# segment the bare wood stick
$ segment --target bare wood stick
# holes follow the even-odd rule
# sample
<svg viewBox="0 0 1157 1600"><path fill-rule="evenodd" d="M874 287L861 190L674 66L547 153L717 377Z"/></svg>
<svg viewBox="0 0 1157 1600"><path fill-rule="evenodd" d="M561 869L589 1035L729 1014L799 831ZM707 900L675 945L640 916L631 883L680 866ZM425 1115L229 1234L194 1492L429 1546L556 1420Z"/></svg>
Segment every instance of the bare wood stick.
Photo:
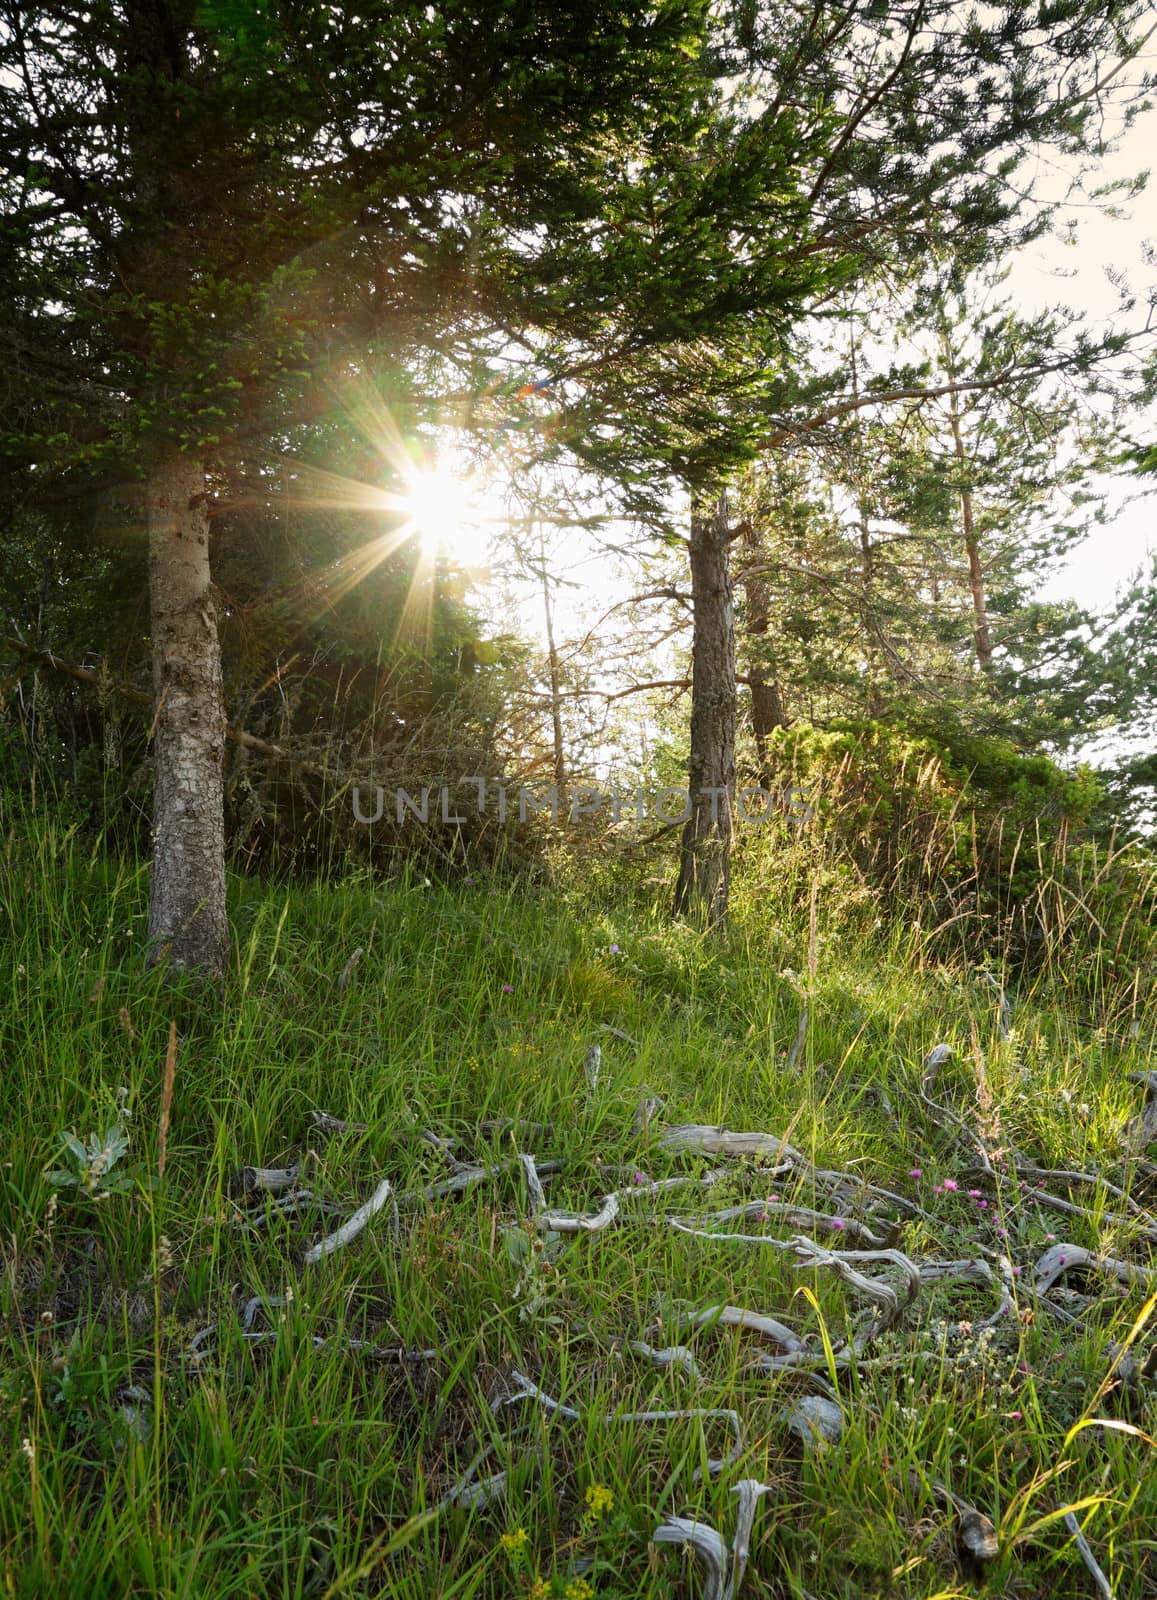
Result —
<svg viewBox="0 0 1157 1600"><path fill-rule="evenodd" d="M773 1340L787 1351L802 1351L804 1347L802 1341L797 1334L776 1319L737 1306L724 1305L710 1307L690 1315L686 1320L686 1325L696 1329L708 1326L736 1327L757 1333Z"/></svg>
<svg viewBox="0 0 1157 1600"><path fill-rule="evenodd" d="M898 1319L907 1305L918 1295L921 1284L921 1270L902 1252L891 1249L860 1251L832 1251L803 1236L797 1236L792 1244L804 1267L832 1268L848 1287L880 1307L876 1322L865 1337L872 1340ZM857 1270L855 1263L872 1264L876 1262L893 1265L901 1271L906 1287L904 1298L884 1279L869 1276Z"/></svg>
<svg viewBox="0 0 1157 1600"><path fill-rule="evenodd" d="M1075 1514L1070 1511L1065 1513L1064 1522L1066 1527L1072 1535L1079 1553L1092 1578L1102 1600L1114 1600L1113 1591L1106 1576L1097 1561L1085 1537Z"/></svg>
<svg viewBox="0 0 1157 1600"><path fill-rule="evenodd" d="M1058 1243L1048 1249L1039 1259L1033 1272L1033 1286L1038 1294L1044 1294L1066 1272L1079 1268L1089 1268L1129 1286L1138 1285L1146 1286L1157 1283L1157 1269L1143 1267L1108 1256L1098 1256L1092 1251L1067 1243Z"/></svg>
<svg viewBox="0 0 1157 1600"><path fill-rule="evenodd" d="M407 1191L397 1197L399 1204L410 1203L422 1199L429 1200L464 1191L490 1177L495 1177L509 1170L518 1163L505 1160L493 1165L464 1165L451 1177L436 1182L422 1189ZM556 1172L562 1167L558 1160L535 1165L539 1177Z"/></svg>
<svg viewBox="0 0 1157 1600"><path fill-rule="evenodd" d="M740 1497L735 1534L732 1545L732 1561L727 1600L737 1600L750 1556L750 1540L759 1501L763 1496L771 1491L771 1486L755 1479L744 1479L732 1487L732 1492Z"/></svg>
<svg viewBox="0 0 1157 1600"><path fill-rule="evenodd" d="M588 1089L593 1093L597 1091L601 1068L601 1046L597 1043L590 1046L586 1054L584 1065L584 1073Z"/></svg>
<svg viewBox="0 0 1157 1600"><path fill-rule="evenodd" d="M924 1059L921 1086L923 1090L927 1091L931 1089L938 1075L940 1067L952 1058L955 1048L949 1043L941 1043L933 1046Z"/></svg>
<svg viewBox="0 0 1157 1600"><path fill-rule="evenodd" d="M1145 1237L1157 1237L1157 1220L1151 1220L1151 1225L1136 1229L1141 1218L1105 1212L1098 1214L1090 1208L1054 1195L1034 1185L1023 1185L1022 1194L1052 1208L1093 1221L1109 1223L1132 1228Z"/></svg>
<svg viewBox="0 0 1157 1600"><path fill-rule="evenodd" d="M618 1195L612 1192L605 1197L599 1210L593 1213L577 1213L562 1211L542 1211L537 1220L541 1228L560 1233L589 1233L601 1231L610 1226L617 1218L620 1206Z"/></svg>
<svg viewBox="0 0 1157 1600"><path fill-rule="evenodd" d="M697 1519L669 1516L652 1533L652 1542L656 1544L675 1544L690 1550L704 1577L702 1600L724 1600L724 1589L728 1559L728 1548L721 1534L708 1524Z"/></svg>
<svg viewBox="0 0 1157 1600"><path fill-rule="evenodd" d="M244 1193L250 1194L258 1190L270 1192L278 1192L291 1188L297 1181L300 1171L300 1163L295 1161L289 1167L268 1169L255 1166L246 1166L241 1169L239 1176L239 1183Z"/></svg>
<svg viewBox="0 0 1157 1600"><path fill-rule="evenodd" d="M590 1215L559 1211L545 1212L546 1196L539 1179L533 1155L521 1154L518 1159L524 1171L538 1227L555 1232L596 1232L608 1227L616 1218L619 1208L619 1196L613 1193L606 1196L599 1211Z"/></svg>
<svg viewBox="0 0 1157 1600"><path fill-rule="evenodd" d="M629 1341L628 1348L634 1353L650 1361L652 1365L660 1369L671 1367L678 1369L691 1381L698 1382L701 1375L693 1354L686 1346L678 1345L657 1349L643 1341Z"/></svg>
<svg viewBox="0 0 1157 1600"><path fill-rule="evenodd" d="M978 1325L982 1329L994 1324L1015 1310L1012 1288L1012 1266L1006 1257L998 1262L999 1271L995 1272L985 1260L971 1259L955 1261L918 1261L918 1268L923 1282L940 1281L955 1278L985 1282L1000 1293L1000 1303L995 1313Z"/></svg>
<svg viewBox="0 0 1157 1600"><path fill-rule="evenodd" d="M288 1191L267 1202L263 1210L237 1216L234 1220L234 1226L242 1231L261 1231L266 1227L273 1216L287 1217L306 1209L324 1214L343 1215L345 1208L333 1202L322 1199L313 1190L303 1188Z"/></svg>
<svg viewBox="0 0 1157 1600"><path fill-rule="evenodd" d="M858 1203L866 1206L868 1202L879 1203L886 1202L938 1226L938 1219L908 1198L876 1185L867 1183L857 1175L817 1168L812 1170L812 1177L819 1184L845 1192L849 1203Z"/></svg>
<svg viewBox="0 0 1157 1600"><path fill-rule="evenodd" d="M307 1251L303 1259L306 1265L314 1264L347 1245L365 1228L368 1223L384 1206L391 1192L390 1179L383 1179L369 1199L339 1228L325 1237Z"/></svg>
<svg viewBox="0 0 1157 1600"><path fill-rule="evenodd" d="M540 1228L560 1233L595 1232L604 1230L617 1220L623 1203L637 1196L660 1193L692 1183L707 1188L726 1174L721 1170L715 1170L701 1176L682 1175L660 1180L651 1180L609 1193L603 1199L600 1207L595 1213L580 1213L558 1210L544 1211L545 1199L533 1157L521 1154L518 1158L523 1167L532 1196L537 1224Z"/></svg>
<svg viewBox="0 0 1157 1600"><path fill-rule="evenodd" d="M963 1135L969 1146L978 1154L981 1167L986 1176L993 1177L994 1174L990 1158L984 1144L961 1116L943 1103L932 1099L921 1086L919 1099L938 1117L947 1118Z"/></svg>
<svg viewBox="0 0 1157 1600"><path fill-rule="evenodd" d="M487 1136L499 1135L515 1129L530 1137L549 1137L553 1131L553 1124L528 1122L509 1117L505 1118L485 1120L478 1124L478 1132Z"/></svg>
<svg viewBox="0 0 1157 1600"><path fill-rule="evenodd" d="M728 1457L720 1459L710 1458L706 1467L709 1473L721 1471L740 1457L743 1450L742 1426L738 1413L733 1409L700 1407L683 1409L628 1412L610 1412L599 1415L584 1414L553 1399L516 1368L511 1370L510 1379L514 1387L513 1391L497 1397L490 1408L496 1413L504 1407L526 1399L536 1400L548 1410L574 1421L600 1421L605 1424L698 1420L726 1420L736 1441Z"/></svg>
<svg viewBox="0 0 1157 1600"><path fill-rule="evenodd" d="M617 1191L621 1201L636 1196L644 1196L665 1193L673 1189L691 1185L704 1188L710 1187L733 1174L726 1168L714 1168L702 1174L680 1174L664 1179L654 1180L645 1178ZM637 1178L642 1178L642 1174L637 1174Z"/></svg>
<svg viewBox="0 0 1157 1600"><path fill-rule="evenodd" d="M653 1096L641 1098L633 1124L633 1132L646 1137L655 1118L659 1116L664 1108L665 1103L661 1097Z"/></svg>
<svg viewBox="0 0 1157 1600"><path fill-rule="evenodd" d="M316 1126L322 1131L335 1133L354 1132L362 1133L368 1131L368 1125L363 1123L346 1121L330 1114L323 1110L312 1109L309 1114Z"/></svg>
<svg viewBox="0 0 1157 1600"><path fill-rule="evenodd" d="M456 1505L469 1510L482 1510L504 1496L507 1486L508 1472L503 1470L475 1482L457 1482L441 1500L440 1507Z"/></svg>
<svg viewBox="0 0 1157 1600"><path fill-rule="evenodd" d="M775 1136L760 1132L734 1132L718 1126L685 1124L673 1126L665 1131L659 1141L659 1148L725 1156L786 1157L802 1164L807 1164L801 1153Z"/></svg>
<svg viewBox="0 0 1157 1600"><path fill-rule="evenodd" d="M1080 1171L1043 1168L1017 1159L1013 1166L1018 1176L1069 1183L1083 1183L1101 1187L1119 1199L1136 1215L1148 1221L1154 1220L1150 1214L1121 1187L1111 1182L1101 1174Z"/></svg>
<svg viewBox="0 0 1157 1600"><path fill-rule="evenodd" d="M810 1208L779 1200L760 1200L696 1218L683 1218L681 1221L699 1223L724 1222L742 1218L788 1223L796 1227L825 1227L872 1247L883 1247L887 1242L854 1218L835 1217Z"/></svg>
<svg viewBox="0 0 1157 1600"><path fill-rule="evenodd" d="M520 1154L518 1159L525 1176L533 1211L536 1217L542 1212L546 1204L546 1196L540 1179L533 1156L529 1154Z"/></svg>
<svg viewBox="0 0 1157 1600"><path fill-rule="evenodd" d="M348 985L358 964L365 952L363 947L357 946L345 964L339 977L337 986L339 992L344 992Z"/></svg>

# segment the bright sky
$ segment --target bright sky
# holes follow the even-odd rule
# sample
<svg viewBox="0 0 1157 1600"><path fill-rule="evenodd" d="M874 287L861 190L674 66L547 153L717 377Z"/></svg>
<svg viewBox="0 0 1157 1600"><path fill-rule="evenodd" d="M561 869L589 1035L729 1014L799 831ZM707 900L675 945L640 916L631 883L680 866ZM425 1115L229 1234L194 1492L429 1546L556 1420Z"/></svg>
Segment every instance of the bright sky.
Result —
<svg viewBox="0 0 1157 1600"><path fill-rule="evenodd" d="M1008 287L1027 311L1063 303L1086 312L1090 318L1102 323L1114 317L1119 294L1109 274L1122 274L1138 298L1137 321L1144 323L1147 298L1157 287L1154 261L1146 257L1146 246L1157 246L1157 171L1150 188L1123 206L1120 220L1105 216L1102 206L1086 203L1067 207L1062 217L1075 225L1076 237L1071 244L1049 236L1034 246L1014 268ZM1130 479L1123 474L1110 485L1110 506L1121 510L1110 526L1085 542L1043 588L1042 598L1074 597L1087 607L1109 606L1118 588L1157 551L1157 481ZM1138 118L1104 168L1105 181L1128 177L1157 164L1157 107ZM1041 162L1041 189L1058 196L1063 190L1064 174L1058 170L1051 181L1048 167ZM1157 433L1157 417L1138 421L1137 435Z"/></svg>
<svg viewBox="0 0 1157 1600"><path fill-rule="evenodd" d="M1093 325L1106 326L1118 316L1119 286L1122 275L1137 297L1136 322L1144 323L1148 298L1157 286L1157 275L1145 247L1157 242L1157 176L1153 188L1131 201L1120 201L1122 217L1106 217L1103 203L1077 199L1063 206L1057 228L1073 227L1072 238L1045 237L1014 264L1006 289L1025 313L1063 305L1084 313ZM1080 547L1042 590L1042 599L1072 597L1091 610L1108 607L1119 589L1157 553L1157 503L1149 489L1157 484L1123 472L1106 486L1115 518ZM481 565L492 534L503 570L502 580L477 590L473 599L490 615L492 626L514 628L524 636L545 640L542 587L537 577L511 583L509 565L501 556L505 507L478 483L464 496L474 513L459 520L457 503L433 505L431 521L446 529L458 522L457 537L446 538L444 547L467 565ZM607 608L638 588L637 578L584 535L556 532L547 535L547 562L556 583L551 594L559 643L578 640ZM1104 169L1104 181L1133 176L1157 162L1157 111L1140 116ZM1036 179L1043 199L1062 199L1068 180L1065 170L1041 156ZM1135 436L1157 438L1157 417L1138 419ZM656 673L669 676L669 645ZM538 544L533 531L524 543ZM627 702L640 713L642 702Z"/></svg>

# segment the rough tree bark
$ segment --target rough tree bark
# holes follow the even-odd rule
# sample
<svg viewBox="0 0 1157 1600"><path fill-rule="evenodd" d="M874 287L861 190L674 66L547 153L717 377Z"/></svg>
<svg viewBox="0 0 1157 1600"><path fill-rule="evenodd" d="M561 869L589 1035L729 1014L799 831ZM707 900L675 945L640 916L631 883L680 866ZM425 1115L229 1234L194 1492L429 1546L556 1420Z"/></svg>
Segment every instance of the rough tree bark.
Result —
<svg viewBox="0 0 1157 1600"><path fill-rule="evenodd" d="M154 724L155 780L148 936L150 961L214 976L223 973L230 953L225 888L222 765L225 737L221 660L209 565L209 526L203 466L192 458L174 452L156 463L148 480L146 517L155 699Z"/></svg>
<svg viewBox="0 0 1157 1600"><path fill-rule="evenodd" d="M561 675L553 622L553 605L551 595L544 534L540 538L539 555L543 594L545 625L548 653L548 668L550 689L554 783L558 794L560 809L566 813L567 773L561 707Z"/></svg>
<svg viewBox="0 0 1157 1600"><path fill-rule="evenodd" d="M980 666L987 671L992 666L993 654L987 608L986 585L974 520L972 495L965 482L963 476L967 468L967 458L960 423L960 415L955 396L951 396L949 411L953 440L955 458L962 477L960 492L961 517L968 562L973 611L975 649Z"/></svg>
<svg viewBox="0 0 1157 1600"><path fill-rule="evenodd" d="M730 530L727 495L721 491L713 507L700 503L692 504L690 550L693 614L693 653L689 775L690 809L682 837L680 870L674 898L674 914L690 917L711 928L720 928L726 920L729 894L730 850L735 794L736 658L733 593L730 565Z"/></svg>
<svg viewBox="0 0 1157 1600"><path fill-rule="evenodd" d="M770 630L771 594L769 582L759 563L760 551L759 533L752 522L745 525L744 542L748 552L750 569L742 577L745 599L745 634L754 644L754 657L748 668L753 733L756 750L759 783L770 790L773 778L768 751L769 741L776 728L788 726L788 720L779 682L773 671L769 673L765 654L766 640Z"/></svg>

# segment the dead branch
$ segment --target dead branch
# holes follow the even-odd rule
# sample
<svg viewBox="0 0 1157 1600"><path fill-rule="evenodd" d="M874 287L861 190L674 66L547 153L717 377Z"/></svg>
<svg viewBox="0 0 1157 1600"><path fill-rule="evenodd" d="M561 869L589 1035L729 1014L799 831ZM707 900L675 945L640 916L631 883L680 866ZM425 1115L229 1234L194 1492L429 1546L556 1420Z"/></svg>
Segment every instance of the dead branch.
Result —
<svg viewBox="0 0 1157 1600"><path fill-rule="evenodd" d="M1103 1600L1114 1600L1113 1591L1103 1571L1099 1565L1085 1537L1075 1514L1070 1511L1064 1514L1064 1524L1073 1537L1079 1554L1091 1576L1099 1594Z"/></svg>
<svg viewBox="0 0 1157 1600"><path fill-rule="evenodd" d="M1075 1269L1090 1269L1128 1286L1157 1284L1157 1270L1136 1265L1108 1256L1098 1256L1092 1251L1067 1243L1058 1243L1049 1248L1039 1259L1033 1273L1033 1289L1042 1296L1066 1273Z"/></svg>
<svg viewBox="0 0 1157 1600"><path fill-rule="evenodd" d="M348 1245L366 1226L371 1219L383 1208L391 1192L391 1183L389 1179L383 1179L369 1199L353 1213L347 1222L306 1251L303 1261L307 1265L314 1264Z"/></svg>

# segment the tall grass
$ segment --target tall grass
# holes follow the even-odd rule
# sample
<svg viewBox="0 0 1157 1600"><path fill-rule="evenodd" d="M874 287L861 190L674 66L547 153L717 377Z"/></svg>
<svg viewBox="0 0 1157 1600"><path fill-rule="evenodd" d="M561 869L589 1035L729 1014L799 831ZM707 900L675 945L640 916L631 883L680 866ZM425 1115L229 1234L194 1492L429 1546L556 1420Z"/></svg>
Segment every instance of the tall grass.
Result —
<svg viewBox="0 0 1157 1600"><path fill-rule="evenodd" d="M925 1053L940 1041L957 1047L941 1087L967 1120L979 1116L1039 1162L1121 1173L1117 1140L1138 1099L1126 1075L1150 1064L1155 1019L1151 982L1061 898L1043 897L1057 937L1051 958L1014 983L1007 1038L992 982L909 915L890 916L835 849L798 834L742 862L734 932L721 944L669 923L641 894L617 905L562 882L530 889L465 871L457 881L231 882L235 953L223 1003L163 983L141 965L146 874L72 829L7 808L2 841L5 1144L1 1154L0 1549L8 1595L510 1597L661 1597L698 1591L675 1552L648 1550L649 1534L666 1513L697 1514L731 1535L740 1476L769 1482L745 1594L838 1595L977 1593L928 1484L938 1478L988 1512L1004 1534L989 1593L1085 1596L1090 1584L1053 1509L1086 1501L1087 1533L1121 1598L1153 1595L1157 1484L1150 1447L1134 1433L1082 1427L1118 1344L1130 1336L1144 1292L1102 1296L1092 1319L1058 1331L1018 1282L1019 1315L982 1342L967 1330L992 1307L983 1288L927 1293L884 1349L895 1359L845 1382L845 1432L837 1445L803 1454L782 1420L801 1385L749 1370L758 1342L738 1330L686 1331L685 1311L736 1304L839 1338L859 1306L829 1276L800 1274L780 1252L676 1234L664 1220L766 1195L778 1181L748 1161L715 1187L629 1201L621 1227L538 1252L518 1165L501 1163L520 1149L559 1163L550 1204L583 1210L638 1171L657 1178L696 1169L634 1128L640 1099L663 1095L666 1119L775 1131L817 1159L919 1199L928 1217L897 1230L901 1249L956 1258L993 1242L993 1219L968 1199L960 1147L922 1111L917 1092ZM448 1171L426 1128L501 1170L463 1194L387 1208L351 1246L310 1269L302 1249L334 1224L317 1208L287 1219L242 1197L239 1170L302 1160L302 1185L349 1212L387 1175L398 1193L424 1188ZM1031 1264L1050 1235L1143 1260L1117 1223L1045 1210L1008 1180L999 1201L1012 1255ZM126 1189L53 1187L63 1132L101 1133L124 1091L131 1116ZM745 1456L720 1476L696 1475L727 1434L701 1423L618 1424L616 1411L732 1407L744 1418ZM510 1474L505 1497L484 1510L434 1509L467 1462L488 1442ZM513 1365L585 1418L576 1424L527 1404L491 1411ZM628 1345L691 1344L702 1381L655 1369ZM177 1025L163 1177L158 1178L170 1023ZM352 1341L437 1353L434 1361L381 1361ZM319 1107L365 1130L324 1134L308 1115ZM604 1052L598 1091L588 1090L582 1061L593 1042ZM794 1071L784 1066L805 1003L810 1023ZM1131 1423L1153 1433L1152 1403L1142 1399ZM1072 983L1074 947L1092 980Z"/></svg>

